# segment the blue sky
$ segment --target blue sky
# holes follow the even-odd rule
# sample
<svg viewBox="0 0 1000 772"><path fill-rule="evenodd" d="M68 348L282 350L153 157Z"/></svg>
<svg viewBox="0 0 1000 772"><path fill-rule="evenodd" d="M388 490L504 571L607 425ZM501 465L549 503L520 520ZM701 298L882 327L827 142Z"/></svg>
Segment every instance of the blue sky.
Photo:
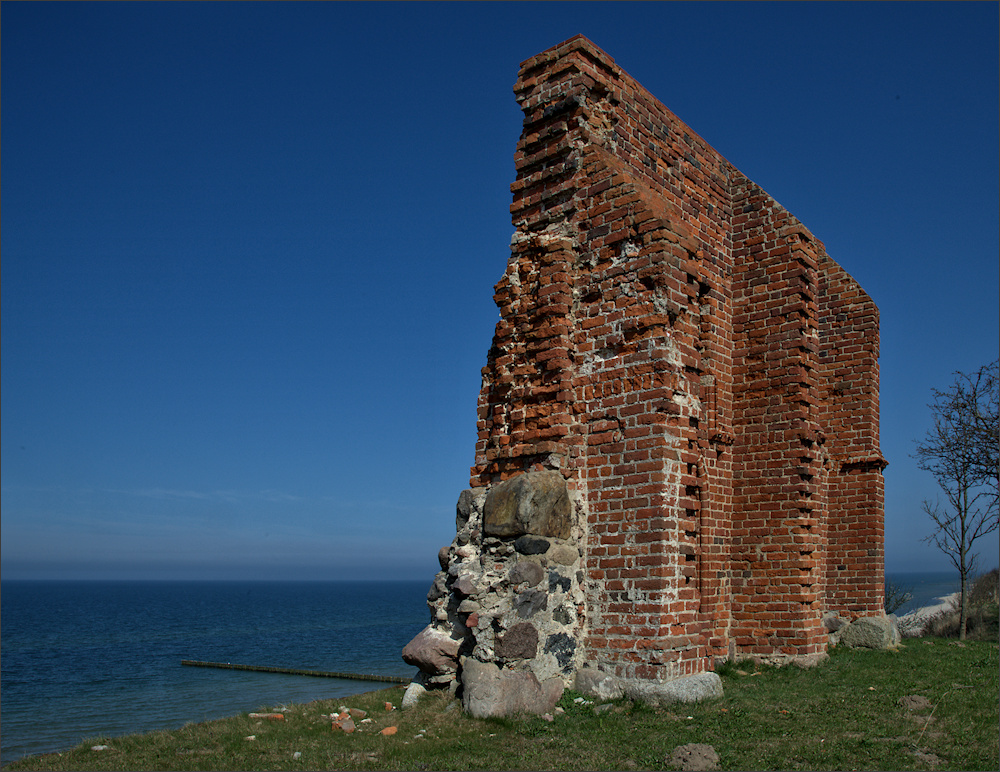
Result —
<svg viewBox="0 0 1000 772"><path fill-rule="evenodd" d="M2 125L2 578L432 578L437 551L454 536L454 505L474 459L476 399L497 313L491 290L504 271L512 229L508 210L521 117L511 91L521 61L579 32L590 38L728 159L802 220L881 307L882 445L886 458L887 568L891 571L951 569L944 555L920 540L930 532L920 501L936 496L935 482L908 456L929 425L930 391L998 356L998 5L994 3L649 3L633 4L2 3ZM984 569L997 565L997 540L981 541Z"/></svg>

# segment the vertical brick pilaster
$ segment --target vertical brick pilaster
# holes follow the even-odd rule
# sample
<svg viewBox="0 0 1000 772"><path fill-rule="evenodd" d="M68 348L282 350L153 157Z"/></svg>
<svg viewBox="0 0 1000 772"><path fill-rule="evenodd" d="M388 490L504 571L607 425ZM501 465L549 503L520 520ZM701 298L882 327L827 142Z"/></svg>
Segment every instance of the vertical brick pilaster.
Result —
<svg viewBox="0 0 1000 772"><path fill-rule="evenodd" d="M828 544L824 565L828 608L848 617L882 613L884 598L884 483L882 471L886 465L879 446L879 315L877 307L843 269L824 255L820 297L820 356L825 429L828 437L830 509Z"/></svg>

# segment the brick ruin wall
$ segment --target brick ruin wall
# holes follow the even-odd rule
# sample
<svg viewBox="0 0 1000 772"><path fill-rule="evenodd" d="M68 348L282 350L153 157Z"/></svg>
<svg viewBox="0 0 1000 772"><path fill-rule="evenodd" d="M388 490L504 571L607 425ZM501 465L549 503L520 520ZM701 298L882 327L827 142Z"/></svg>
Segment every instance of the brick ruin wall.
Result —
<svg viewBox="0 0 1000 772"><path fill-rule="evenodd" d="M494 290L501 317L482 375L475 466L459 507L457 540L440 555L442 569L428 598L439 630L457 640L460 655L534 672L540 681L592 664L625 679L665 681L711 669L717 658L752 657L771 659L821 656L829 642L822 615L833 611L846 618L883 614L883 460L879 446L878 309L803 225L691 130L587 39L579 35L523 63L514 90L525 117L517 150L511 216L516 230L506 271ZM499 527L489 497L506 481L543 472L564 481L569 503L566 523Z"/></svg>

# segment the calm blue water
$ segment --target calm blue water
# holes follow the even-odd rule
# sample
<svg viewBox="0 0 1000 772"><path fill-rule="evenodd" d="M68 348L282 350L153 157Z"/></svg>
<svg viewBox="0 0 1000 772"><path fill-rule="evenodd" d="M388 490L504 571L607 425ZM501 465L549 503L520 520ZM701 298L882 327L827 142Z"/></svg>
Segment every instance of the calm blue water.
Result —
<svg viewBox="0 0 1000 772"><path fill-rule="evenodd" d="M85 739L164 729L263 708L345 696L387 687L385 683L186 667L179 663L184 659L410 677L416 672L399 658L402 647L430 621L425 596L430 582L313 583L183 582L3 582L0 628L0 695L3 721L0 725L0 763L6 764L23 756L73 747Z"/></svg>
<svg viewBox="0 0 1000 772"><path fill-rule="evenodd" d="M934 605L938 598L949 595L960 590L960 580L957 570L950 572L901 573L887 573L886 579L898 587L911 592L913 596L911 600L902 606L895 612L896 616L900 616L912 610L926 606Z"/></svg>

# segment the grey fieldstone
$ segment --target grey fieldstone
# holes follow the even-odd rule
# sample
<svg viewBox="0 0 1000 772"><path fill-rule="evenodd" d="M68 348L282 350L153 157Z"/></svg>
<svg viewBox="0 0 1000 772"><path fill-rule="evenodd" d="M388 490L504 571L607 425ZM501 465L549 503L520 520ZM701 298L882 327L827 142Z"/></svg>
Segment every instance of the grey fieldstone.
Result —
<svg viewBox="0 0 1000 772"><path fill-rule="evenodd" d="M888 649L897 647L901 641L900 633L893 618L886 616L860 617L837 631L838 642L852 648Z"/></svg>
<svg viewBox="0 0 1000 772"><path fill-rule="evenodd" d="M402 649L402 658L406 663L416 667L426 673L433 675L439 675L456 671L458 662L458 652L461 642L452 638L449 634L435 629L432 625L428 625Z"/></svg>
<svg viewBox="0 0 1000 772"><path fill-rule="evenodd" d="M579 550L575 547L568 544L559 544L554 546L548 556L548 559L554 563L570 566L574 564L579 557Z"/></svg>
<svg viewBox="0 0 1000 772"><path fill-rule="evenodd" d="M456 580L452 586L453 591L462 596L470 596L475 594L476 590L476 581L474 577L468 574L463 574Z"/></svg>
<svg viewBox="0 0 1000 772"><path fill-rule="evenodd" d="M481 662L471 658L463 658L462 667L463 706L470 715L477 718L512 715L521 712L543 714L552 710L562 694L564 686L560 678L551 678L541 683L534 674L528 671L516 671L502 670L494 664Z"/></svg>
<svg viewBox="0 0 1000 772"><path fill-rule="evenodd" d="M470 489L466 489L460 493L456 507L456 530L461 530L469 520L473 510L473 502L475 498L474 492Z"/></svg>
<svg viewBox="0 0 1000 772"><path fill-rule="evenodd" d="M448 591L447 586L447 574L442 571L437 574L428 593L427 598L428 602L432 602L446 595Z"/></svg>
<svg viewBox="0 0 1000 772"><path fill-rule="evenodd" d="M484 508L484 533L491 536L513 537L525 534L566 539L570 537L570 520L571 508L565 480L560 473L552 471L526 472L494 486L487 495Z"/></svg>
<svg viewBox="0 0 1000 772"><path fill-rule="evenodd" d="M610 700L617 699L623 696L625 692L622 682L612 674L606 673L595 668L581 668L576 674L574 688L582 694L604 700Z"/></svg>
<svg viewBox="0 0 1000 772"><path fill-rule="evenodd" d="M526 582L530 586L534 587L540 582L544 576L544 570L538 563L528 560L519 560L511 572L509 580L511 585L518 585Z"/></svg>
<svg viewBox="0 0 1000 772"><path fill-rule="evenodd" d="M465 598L459 605L457 609L458 613L473 613L480 610L480 604L469 598Z"/></svg>
<svg viewBox="0 0 1000 772"><path fill-rule="evenodd" d="M401 703L401 709L407 709L413 706L427 691L424 686L416 681L411 681L404 693Z"/></svg>
<svg viewBox="0 0 1000 772"><path fill-rule="evenodd" d="M721 678L715 672L706 672L665 682L661 682L632 679L624 683L625 692L630 699L654 705L667 705L675 703L690 703L722 697L723 693Z"/></svg>
<svg viewBox="0 0 1000 772"><path fill-rule="evenodd" d="M519 618L526 619L533 617L539 612L547 609L548 594L537 590L529 590L518 595L514 601L514 608Z"/></svg>
<svg viewBox="0 0 1000 772"><path fill-rule="evenodd" d="M446 570L448 568L449 560L449 553L450 547L446 546L440 549L438 555L439 564L442 570Z"/></svg>
<svg viewBox="0 0 1000 772"><path fill-rule="evenodd" d="M826 632L833 633L839 630L849 623L840 617L836 612L828 612L823 615L822 621Z"/></svg>

